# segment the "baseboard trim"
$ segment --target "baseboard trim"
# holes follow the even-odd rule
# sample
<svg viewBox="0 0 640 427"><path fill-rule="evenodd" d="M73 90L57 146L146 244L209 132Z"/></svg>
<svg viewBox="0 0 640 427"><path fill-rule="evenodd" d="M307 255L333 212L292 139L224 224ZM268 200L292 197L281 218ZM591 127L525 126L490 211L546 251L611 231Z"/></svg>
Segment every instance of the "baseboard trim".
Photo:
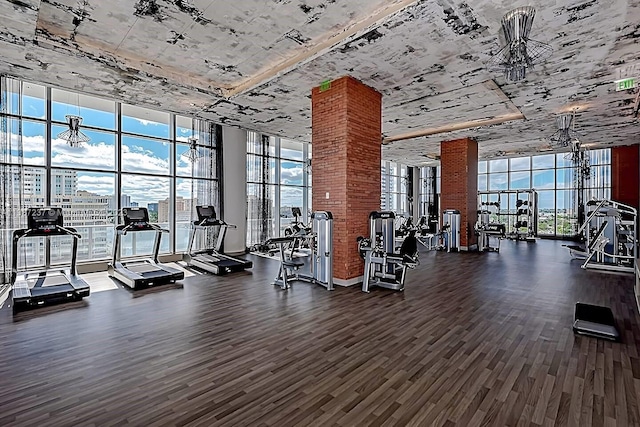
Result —
<svg viewBox="0 0 640 427"><path fill-rule="evenodd" d="M354 286L360 284L363 280L363 276L359 276L354 278L345 280L336 278L333 278L333 283L337 285L345 287Z"/></svg>

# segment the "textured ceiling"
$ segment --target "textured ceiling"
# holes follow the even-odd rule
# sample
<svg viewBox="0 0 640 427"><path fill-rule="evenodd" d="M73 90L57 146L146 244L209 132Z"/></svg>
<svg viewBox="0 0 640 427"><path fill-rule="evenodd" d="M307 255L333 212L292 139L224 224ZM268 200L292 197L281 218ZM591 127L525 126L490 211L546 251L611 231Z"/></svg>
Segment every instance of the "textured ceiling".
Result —
<svg viewBox="0 0 640 427"><path fill-rule="evenodd" d="M593 147L636 144L638 123L634 115L636 90L616 92L613 82L622 75L640 77L640 53L637 42L640 35L640 2L631 0L537 1L531 38L550 44L554 50L550 58L519 82L507 82L502 75L487 71L485 63L504 44L500 36L500 19L506 11L529 4L520 1L480 0L465 3L446 0L417 1L313 0L245 0L233 2L218 0L60 0L0 0L0 47L2 54L0 71L35 81L192 116L308 142L311 124L310 89L325 80L351 75L383 93L383 135L389 140L423 132L430 136L394 141L384 146L383 158L414 165L434 163L441 141L467 136L478 139L481 157L513 156L549 150L548 136L555 132L554 115L577 108L576 127L583 143Z"/></svg>

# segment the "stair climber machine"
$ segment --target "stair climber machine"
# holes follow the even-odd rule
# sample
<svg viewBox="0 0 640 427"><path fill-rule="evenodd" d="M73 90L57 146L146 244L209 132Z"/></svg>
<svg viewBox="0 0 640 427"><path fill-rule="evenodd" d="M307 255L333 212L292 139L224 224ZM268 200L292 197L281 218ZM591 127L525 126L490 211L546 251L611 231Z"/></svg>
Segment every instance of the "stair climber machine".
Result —
<svg viewBox="0 0 640 427"><path fill-rule="evenodd" d="M312 225L309 233L296 233L270 239L265 243L278 245L280 256L280 266L278 275L272 284L279 286L284 290L291 288L291 281L304 281L320 285L329 290L333 290L333 217L331 212L317 211L311 214ZM294 250L286 251L287 247L295 248L301 239L306 240L311 250L308 273L299 273L298 270L304 267L305 263L299 259L293 257Z"/></svg>
<svg viewBox="0 0 640 427"><path fill-rule="evenodd" d="M28 229L21 229L13 231L12 254L12 296L14 313L18 311L20 307L43 305L51 301L80 300L90 294L89 285L76 273L77 247L78 240L82 237L73 228L64 227L62 209L58 207L47 207L43 208L29 208L27 212ZM47 256L44 270L34 271L18 272L18 244L20 239L38 237L43 237L47 240L55 236L69 236L73 238L71 257L71 264L69 269L51 267ZM46 242L48 246L51 242Z"/></svg>
<svg viewBox="0 0 640 427"><path fill-rule="evenodd" d="M149 223L147 208L137 207L126 207L121 210L121 224L117 225L114 241L112 262L108 266L108 275L120 281L133 289L148 286L171 283L184 278L184 272L160 263L158 259L162 234L170 232L155 224ZM125 262L121 262L121 238L129 233L147 232L149 231L155 232L155 237L152 258L138 259Z"/></svg>
<svg viewBox="0 0 640 427"><path fill-rule="evenodd" d="M394 250L394 228L395 214L389 211L375 212L369 214L370 226L370 238L358 237L359 252L365 263L362 291L369 292L372 285L399 291L403 291L407 268L415 268L418 264L418 244L415 234L415 230L410 232L401 245L398 254Z"/></svg>
<svg viewBox="0 0 640 427"><path fill-rule="evenodd" d="M221 249L227 229L236 227L216 218L216 209L212 206L196 206L198 218L193 223L187 251L183 256L183 260L186 264L209 272L218 275L222 275L233 272L238 272L253 267L252 261L232 257L223 253ZM197 251L193 251L193 247L197 232L200 231L202 235L206 235L206 231L212 227L218 227L219 231L215 246L216 247Z"/></svg>

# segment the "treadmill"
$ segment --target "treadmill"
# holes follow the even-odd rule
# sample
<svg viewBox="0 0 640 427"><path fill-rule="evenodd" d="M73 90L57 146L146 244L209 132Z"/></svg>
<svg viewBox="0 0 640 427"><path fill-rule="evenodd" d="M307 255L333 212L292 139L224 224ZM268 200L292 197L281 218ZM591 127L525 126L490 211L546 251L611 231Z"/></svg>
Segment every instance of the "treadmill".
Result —
<svg viewBox="0 0 640 427"><path fill-rule="evenodd" d="M184 272L162 264L158 260L158 256L162 234L170 232L155 224L150 224L147 208L137 207L129 207L121 209L121 216L122 224L116 225L116 234L114 239L113 256L112 261L108 266L108 275L134 289L148 286L173 283L184 278ZM155 238L152 258L136 259L125 262L121 262L121 237L129 233L145 232L143 231L155 231Z"/></svg>
<svg viewBox="0 0 640 427"><path fill-rule="evenodd" d="M198 220L194 221L192 227L187 252L183 254L183 260L186 264L212 273L218 275L222 275L233 272L238 272L253 267L252 261L242 259L229 256L223 253L221 249L227 228L236 228L217 218L214 206L196 206ZM193 251L193 246L197 232L201 231L205 234L208 227L218 227L220 228L214 249L206 249L198 251Z"/></svg>
<svg viewBox="0 0 640 427"><path fill-rule="evenodd" d="M12 253L12 296L14 312L21 306L39 306L51 301L80 300L90 294L90 286L76 273L77 247L78 241L81 237L74 228L64 227L62 209L58 207L44 207L42 208L28 208L27 213L27 229L18 229L13 232ZM53 236L71 236L73 241L72 246L72 255L70 268L51 268L49 257L46 257L45 270L18 272L18 244L20 239L34 237L45 237L47 241Z"/></svg>

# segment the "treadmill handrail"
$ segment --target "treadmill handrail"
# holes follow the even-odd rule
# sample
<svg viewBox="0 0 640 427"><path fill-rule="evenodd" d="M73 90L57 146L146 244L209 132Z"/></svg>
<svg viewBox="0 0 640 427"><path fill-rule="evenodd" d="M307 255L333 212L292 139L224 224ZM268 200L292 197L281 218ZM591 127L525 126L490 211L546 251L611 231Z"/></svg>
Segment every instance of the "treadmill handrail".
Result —
<svg viewBox="0 0 640 427"><path fill-rule="evenodd" d="M18 243L21 238L28 237L43 237L47 238L51 236L61 236L68 235L73 238L72 253L71 265L69 270L71 275L76 275L77 271L76 267L77 261L77 252L78 240L82 237L75 228L56 225L51 229L56 231L50 234L43 232L39 235L34 233L42 230L34 229L22 229L14 230L12 237L12 266L10 283L14 284L18 274ZM46 269L49 269L48 261L46 266Z"/></svg>

